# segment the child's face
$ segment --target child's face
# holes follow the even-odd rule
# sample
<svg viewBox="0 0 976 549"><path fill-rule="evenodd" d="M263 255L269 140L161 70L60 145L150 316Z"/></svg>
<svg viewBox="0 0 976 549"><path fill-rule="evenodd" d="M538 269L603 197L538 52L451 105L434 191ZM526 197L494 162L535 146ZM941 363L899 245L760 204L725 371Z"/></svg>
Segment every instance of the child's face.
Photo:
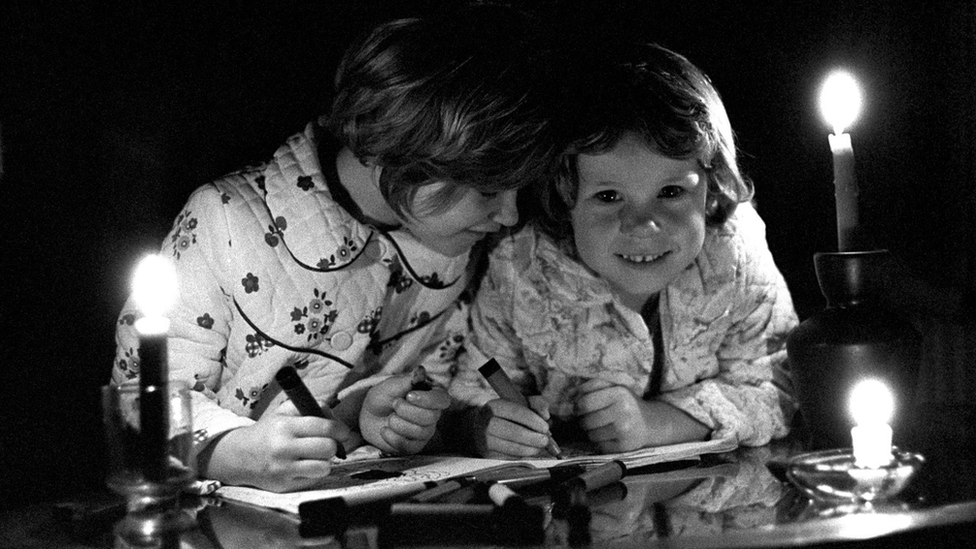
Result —
<svg viewBox="0 0 976 549"><path fill-rule="evenodd" d="M611 150L601 155L582 155L578 157L579 186L577 202L571 213L576 246L582 261L608 282L616 295L627 307L639 311L646 300L663 289L694 261L701 250L705 235L707 179L696 159L677 160L662 156L633 135L627 135Z"/></svg>
<svg viewBox="0 0 976 549"><path fill-rule="evenodd" d="M406 217L403 221L403 228L412 234L427 247L446 256L453 257L468 253L474 244L490 233L500 230L502 226L513 226L518 220L515 190L487 194L470 187L462 188L458 202L438 213L425 213L425 200L447 183L433 183L419 189L413 201L415 215Z"/></svg>

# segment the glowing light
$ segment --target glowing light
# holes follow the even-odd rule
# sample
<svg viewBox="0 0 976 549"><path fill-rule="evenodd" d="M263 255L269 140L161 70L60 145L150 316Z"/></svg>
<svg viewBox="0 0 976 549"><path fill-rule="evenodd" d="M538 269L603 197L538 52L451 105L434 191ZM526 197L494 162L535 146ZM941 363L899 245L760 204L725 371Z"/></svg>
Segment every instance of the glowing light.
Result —
<svg viewBox="0 0 976 549"><path fill-rule="evenodd" d="M850 393L849 408L856 424L851 430L854 459L857 466L875 468L889 464L892 458L891 450L892 430L888 424L894 408L894 399L890 390L884 383L876 379L867 379L857 384Z"/></svg>
<svg viewBox="0 0 976 549"><path fill-rule="evenodd" d="M821 112L827 122L833 127L835 135L841 135L856 119L860 111L862 100L861 92L855 79L849 73L842 71L837 71L830 74L822 86L820 96L820 104Z"/></svg>
<svg viewBox="0 0 976 549"><path fill-rule="evenodd" d="M167 331L169 323L165 316L177 299L177 280L175 268L171 261L159 255L148 255L141 260L136 269L133 281L133 299L145 316L136 321L136 327L142 334L161 333Z"/></svg>

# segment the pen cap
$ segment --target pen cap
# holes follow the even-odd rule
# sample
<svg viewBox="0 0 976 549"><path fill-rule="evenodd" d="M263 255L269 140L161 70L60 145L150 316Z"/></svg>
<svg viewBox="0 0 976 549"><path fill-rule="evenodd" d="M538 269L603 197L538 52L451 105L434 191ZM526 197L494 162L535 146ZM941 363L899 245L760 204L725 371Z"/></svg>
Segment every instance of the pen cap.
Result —
<svg viewBox="0 0 976 549"><path fill-rule="evenodd" d="M575 478L574 481L581 481L586 491L594 490L620 480L626 473L626 466L618 460L614 460L589 470Z"/></svg>
<svg viewBox="0 0 976 549"><path fill-rule="evenodd" d="M287 391L294 389L302 384L300 377L294 367L290 366L284 366L278 370L275 376L275 379L282 388Z"/></svg>
<svg viewBox="0 0 976 549"><path fill-rule="evenodd" d="M479 368L479 371L500 398L528 407L529 403L525 397L501 367L495 359L491 359Z"/></svg>

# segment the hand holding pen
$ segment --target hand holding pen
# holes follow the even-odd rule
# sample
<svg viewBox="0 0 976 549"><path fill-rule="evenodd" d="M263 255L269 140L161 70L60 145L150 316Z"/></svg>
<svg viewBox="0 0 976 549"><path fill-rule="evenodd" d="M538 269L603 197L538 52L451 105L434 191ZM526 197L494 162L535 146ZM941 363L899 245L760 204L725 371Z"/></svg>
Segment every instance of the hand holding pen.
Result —
<svg viewBox="0 0 976 549"><path fill-rule="evenodd" d="M537 454L542 447L553 456L562 459L561 451L549 432L548 417L548 408L544 400L539 396L525 397L500 366L493 358L478 369L499 396L499 400L489 402L487 406L490 412L488 424L484 427L486 438L483 454L497 454L513 457L525 457Z"/></svg>
<svg viewBox="0 0 976 549"><path fill-rule="evenodd" d="M246 484L261 489L276 492L300 490L313 486L331 473L334 458L342 444L352 448L360 444L362 439L341 421L303 415L290 398L276 407L270 406L252 424L235 428L221 435L202 452L198 460L200 475L211 478L219 478L228 484ZM315 400L311 398L316 414L323 411Z"/></svg>
<svg viewBox="0 0 976 549"><path fill-rule="evenodd" d="M428 378L424 366L419 366L410 373L389 378L371 388L367 394L360 413L360 427L366 441L387 453L402 454L414 454L424 449L433 437L442 412L449 407L451 401L446 389Z"/></svg>
<svg viewBox="0 0 976 549"><path fill-rule="evenodd" d="M276 380L291 401L302 416L309 416L332 420L334 418L327 408L320 406L302 380L293 366L284 366L276 373ZM336 440L336 447L335 456L340 459L346 459L345 449L340 442Z"/></svg>

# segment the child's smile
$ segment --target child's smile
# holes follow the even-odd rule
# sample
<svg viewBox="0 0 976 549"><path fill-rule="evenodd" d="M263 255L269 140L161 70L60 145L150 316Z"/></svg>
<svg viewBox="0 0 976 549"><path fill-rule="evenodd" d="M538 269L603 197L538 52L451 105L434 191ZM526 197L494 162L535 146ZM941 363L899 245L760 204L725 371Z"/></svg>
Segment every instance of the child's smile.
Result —
<svg viewBox="0 0 976 549"><path fill-rule="evenodd" d="M664 253L648 255L629 255L617 254L626 261L639 264L656 262L658 260L666 256L668 252L664 252Z"/></svg>

